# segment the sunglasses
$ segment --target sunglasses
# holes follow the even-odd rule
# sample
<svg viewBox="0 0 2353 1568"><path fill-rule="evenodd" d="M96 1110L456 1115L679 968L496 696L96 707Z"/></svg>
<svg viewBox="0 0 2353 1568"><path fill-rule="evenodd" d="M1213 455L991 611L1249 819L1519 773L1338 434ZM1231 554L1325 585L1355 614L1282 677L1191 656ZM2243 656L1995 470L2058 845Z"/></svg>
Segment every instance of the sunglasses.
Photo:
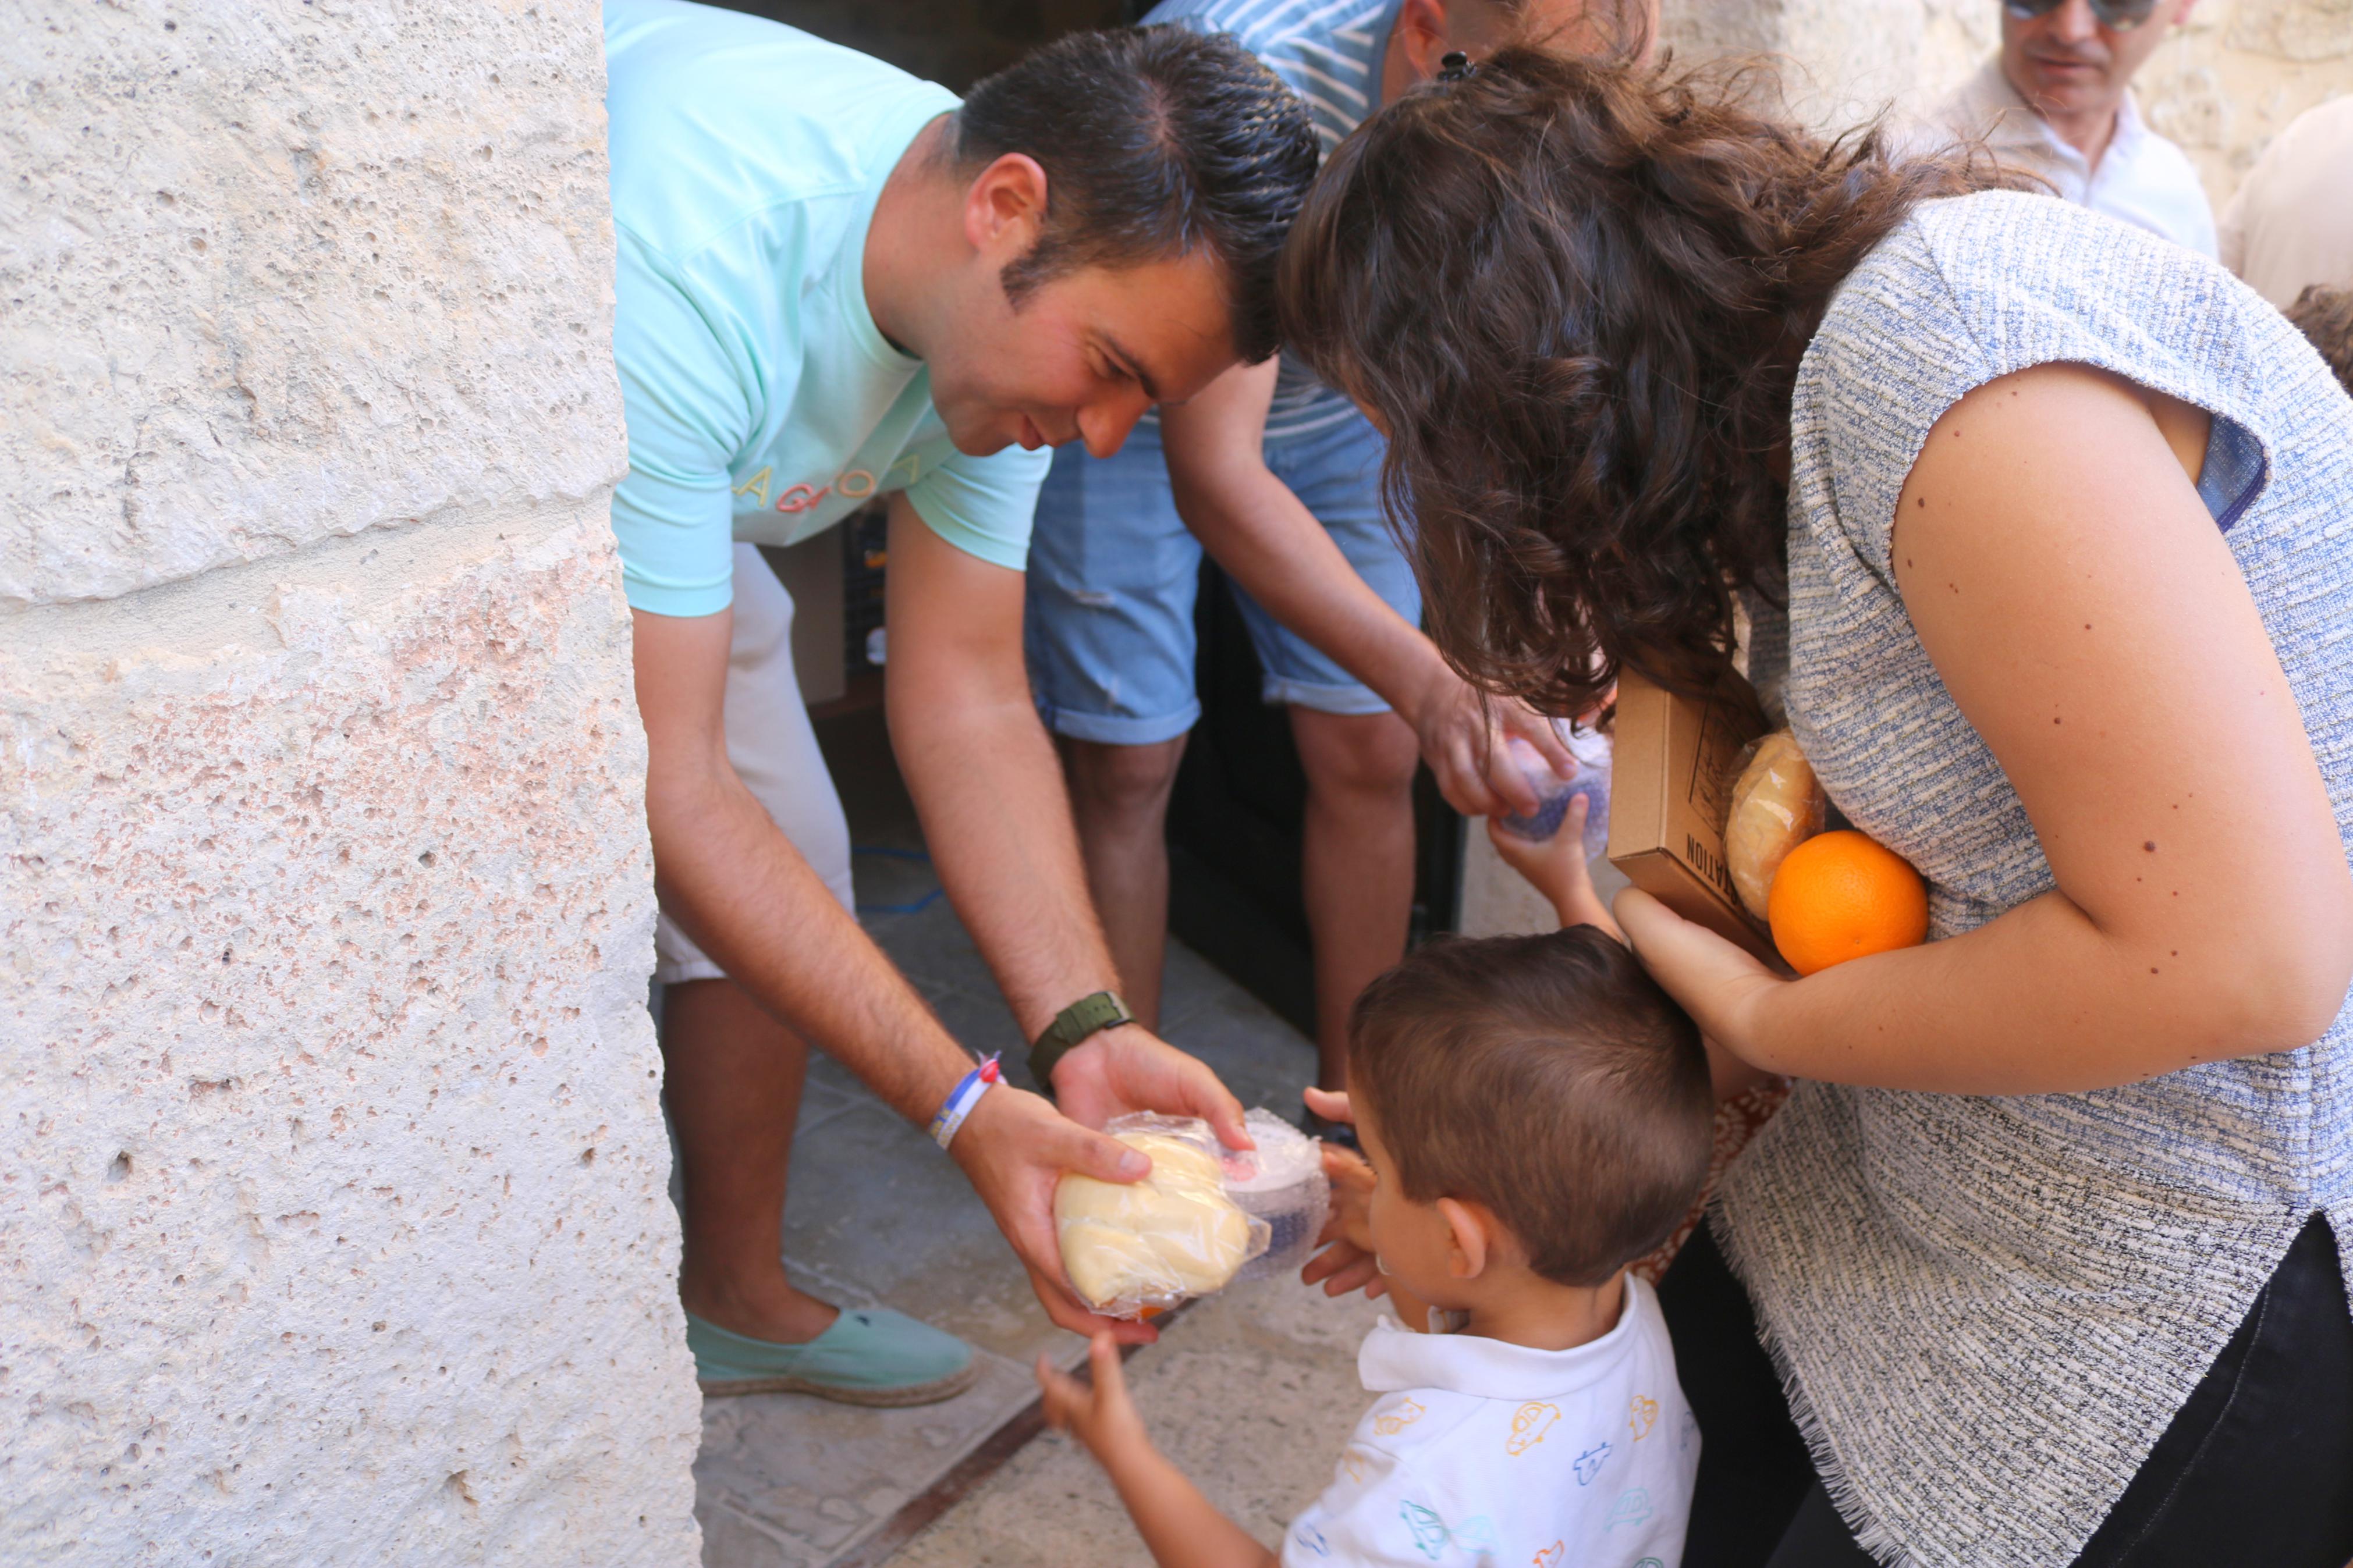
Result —
<svg viewBox="0 0 2353 1568"><path fill-rule="evenodd" d="M2130 31L2147 22L2155 11L2157 0L2089 0L2090 8L2102 26L2116 31ZM2057 9L2065 0L2003 0L2004 8L2011 16L2023 20L2040 19Z"/></svg>

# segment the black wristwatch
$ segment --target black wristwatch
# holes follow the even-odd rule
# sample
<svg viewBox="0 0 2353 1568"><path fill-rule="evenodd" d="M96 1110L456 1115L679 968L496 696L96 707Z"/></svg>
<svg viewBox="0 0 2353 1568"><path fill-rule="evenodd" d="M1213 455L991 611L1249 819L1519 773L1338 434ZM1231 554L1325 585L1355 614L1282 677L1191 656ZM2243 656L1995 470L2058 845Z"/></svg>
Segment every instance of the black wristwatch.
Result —
<svg viewBox="0 0 2353 1568"><path fill-rule="evenodd" d="M1111 991L1099 991L1079 1000L1061 1011L1033 1045L1029 1057L1029 1068L1040 1091L1050 1097L1053 1092L1050 1072L1070 1050L1100 1031L1134 1022L1134 1016L1122 998Z"/></svg>

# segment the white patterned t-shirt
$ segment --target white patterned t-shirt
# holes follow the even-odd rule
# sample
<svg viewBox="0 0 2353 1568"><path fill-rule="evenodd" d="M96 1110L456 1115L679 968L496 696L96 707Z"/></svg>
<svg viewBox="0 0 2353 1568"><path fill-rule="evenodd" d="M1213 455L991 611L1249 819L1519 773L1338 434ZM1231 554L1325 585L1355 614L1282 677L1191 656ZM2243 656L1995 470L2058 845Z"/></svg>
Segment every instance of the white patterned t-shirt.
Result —
<svg viewBox="0 0 2353 1568"><path fill-rule="evenodd" d="M1377 1397L1351 1435L1330 1487L1291 1525L1282 1547L1283 1568L1427 1568L1430 1564L1528 1568L1673 1568L1680 1563L1700 1448L1696 1424L1678 1385L1668 1331L1650 1287L1630 1276L1620 1322L1604 1337L1567 1352L1536 1351L1465 1333L1419 1335L1383 1317L1359 1350L1360 1378Z"/></svg>

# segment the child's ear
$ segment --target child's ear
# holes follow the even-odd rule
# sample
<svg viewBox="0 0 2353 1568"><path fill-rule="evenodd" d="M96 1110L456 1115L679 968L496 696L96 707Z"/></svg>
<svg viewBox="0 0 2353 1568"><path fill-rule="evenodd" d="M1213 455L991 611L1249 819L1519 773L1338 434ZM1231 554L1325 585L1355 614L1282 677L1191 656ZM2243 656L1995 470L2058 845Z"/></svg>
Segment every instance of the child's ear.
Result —
<svg viewBox="0 0 2353 1568"><path fill-rule="evenodd" d="M1482 1206L1451 1198L1439 1198L1436 1207L1449 1227L1449 1272L1454 1279L1477 1279L1488 1266L1496 1237L1494 1218Z"/></svg>

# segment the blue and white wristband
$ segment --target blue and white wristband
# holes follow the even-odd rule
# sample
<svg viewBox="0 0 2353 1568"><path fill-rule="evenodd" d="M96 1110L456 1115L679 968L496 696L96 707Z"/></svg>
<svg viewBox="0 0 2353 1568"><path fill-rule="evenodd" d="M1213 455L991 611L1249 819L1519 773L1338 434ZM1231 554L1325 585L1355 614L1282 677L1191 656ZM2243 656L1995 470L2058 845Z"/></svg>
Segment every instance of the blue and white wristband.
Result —
<svg viewBox="0 0 2353 1568"><path fill-rule="evenodd" d="M944 1151L984 1094L1002 1079L997 1056L992 1054L960 1080L929 1124L928 1132L936 1144Z"/></svg>

